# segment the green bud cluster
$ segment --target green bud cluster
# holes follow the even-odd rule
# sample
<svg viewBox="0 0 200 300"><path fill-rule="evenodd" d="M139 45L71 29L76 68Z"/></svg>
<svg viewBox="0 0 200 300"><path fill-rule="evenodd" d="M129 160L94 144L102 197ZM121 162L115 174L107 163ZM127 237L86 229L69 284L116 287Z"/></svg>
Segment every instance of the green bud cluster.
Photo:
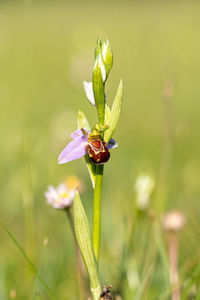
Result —
<svg viewBox="0 0 200 300"><path fill-rule="evenodd" d="M99 119L99 123L102 125L106 125L105 129L106 129L104 137L104 141L108 143L114 132L117 126L121 111L123 95L123 83L121 79L118 90L111 109L109 107L106 103L105 98L105 84L112 67L113 63L113 55L112 50L110 44L108 40L102 43L101 39L98 38L95 50L95 60L93 72L93 78L92 82L95 101L97 111Z"/></svg>
<svg viewBox="0 0 200 300"><path fill-rule="evenodd" d="M108 40L107 41L102 43L101 39L99 38L98 38L95 50L95 61L94 65L92 83L93 81L93 89L96 107L99 118L99 122L103 125L105 121L105 83L107 79L113 64L113 56L110 44Z"/></svg>

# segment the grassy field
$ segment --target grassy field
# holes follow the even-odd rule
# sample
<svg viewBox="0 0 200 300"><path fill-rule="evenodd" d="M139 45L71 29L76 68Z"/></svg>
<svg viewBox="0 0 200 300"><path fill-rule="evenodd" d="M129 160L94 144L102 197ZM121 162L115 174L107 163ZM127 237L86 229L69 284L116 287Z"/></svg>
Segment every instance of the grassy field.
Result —
<svg viewBox="0 0 200 300"><path fill-rule="evenodd" d="M124 300L138 299L169 299L170 291L166 261L168 236L160 229L160 217L170 209L177 209L186 213L187 221L184 231L180 233L180 248L179 265L182 299L200 299L200 204L200 144L199 137L200 115L200 86L199 81L200 59L200 2L194 1L70 2L28 2L0 2L0 135L1 139L0 156L0 220L5 224L20 243L31 260L39 269L54 294L56 300L78 299L73 239L64 213L51 210L45 203L44 192L49 184L57 185L69 175L74 174L82 180L84 186L83 201L91 222L92 212L92 188L83 159L61 166L57 165L57 157L68 141L71 131L76 129L76 117L79 107L86 113L92 125L96 119L96 111L87 103L82 86L82 80L90 80L93 63L93 52L98 34L110 40L114 53L114 63L107 89L107 102L111 105L121 77L124 81L124 104L119 126L114 137L120 145L113 151L110 161L105 168L100 272L103 284L112 284L114 292L120 294ZM4 229L0 227L0 299L49 299L45 290ZM145 172L154 177L156 186L149 205L150 212L156 216L153 222L148 211L142 214L136 212L134 186L137 176ZM164 96L171 88L174 92L168 100ZM48 237L48 244L44 243Z"/></svg>

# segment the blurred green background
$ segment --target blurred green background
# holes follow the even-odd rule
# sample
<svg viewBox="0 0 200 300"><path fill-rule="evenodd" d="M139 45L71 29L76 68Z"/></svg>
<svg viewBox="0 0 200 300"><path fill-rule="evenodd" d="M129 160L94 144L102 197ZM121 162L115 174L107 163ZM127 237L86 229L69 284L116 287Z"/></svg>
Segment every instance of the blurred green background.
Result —
<svg viewBox="0 0 200 300"><path fill-rule="evenodd" d="M124 300L135 299L169 299L169 288L165 281L165 272L156 242L154 226L146 211L142 216L136 213L134 190L135 179L143 171L154 177L156 186L149 208L156 216L158 223L164 212L170 209L179 209L187 215L187 226L180 236L180 248L179 267L181 284L187 292L183 299L189 299L190 287L196 294L195 299L200 299L199 283L200 279L200 205L200 144L199 137L200 115L200 85L199 81L200 59L200 1L194 1L53 1L1 1L0 6L0 135L1 139L0 156L0 218L19 241L55 294L55 299L78 299L73 239L64 213L55 211L45 204L44 192L49 184L57 185L69 175L74 174L82 180L84 185L83 202L90 220L92 216L92 187L83 159L58 167L57 157L70 138L71 131L75 130L77 112L80 107L87 115L92 125L96 122L96 110L88 104L83 91L82 80L91 80L96 39L99 34L103 39L109 38L114 54L114 65L107 84L107 101L111 107L121 76L124 81L124 105L119 125L114 137L120 146L112 152L111 158L105 169L103 199L101 259L100 270L103 284L113 284L113 291L122 295ZM0 299L50 299L6 232L0 227ZM160 231L163 249L167 249L167 236ZM130 284L127 274L130 267L133 281L140 282L135 286ZM48 237L48 245L44 247L42 242Z"/></svg>

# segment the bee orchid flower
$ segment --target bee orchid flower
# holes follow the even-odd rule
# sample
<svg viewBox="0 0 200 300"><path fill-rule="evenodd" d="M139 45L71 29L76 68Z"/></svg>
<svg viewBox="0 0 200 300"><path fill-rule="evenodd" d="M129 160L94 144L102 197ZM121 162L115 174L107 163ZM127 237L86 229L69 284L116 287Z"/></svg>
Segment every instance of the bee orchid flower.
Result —
<svg viewBox="0 0 200 300"><path fill-rule="evenodd" d="M73 140L69 143L67 145L64 149L59 156L58 161L59 164L63 164L80 158L87 154L88 152L90 159L91 159L97 164L101 164L105 162L109 159L110 154L108 149L112 149L117 147L117 144L115 140L111 139L110 140L108 144L98 138L90 138L90 131L78 129L79 130L77 130L71 134L71 136Z"/></svg>

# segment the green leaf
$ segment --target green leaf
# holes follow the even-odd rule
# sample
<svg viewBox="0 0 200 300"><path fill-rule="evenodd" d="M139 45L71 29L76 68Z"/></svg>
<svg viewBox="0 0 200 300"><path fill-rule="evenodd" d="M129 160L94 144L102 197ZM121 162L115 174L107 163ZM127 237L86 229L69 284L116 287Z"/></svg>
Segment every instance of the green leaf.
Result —
<svg viewBox="0 0 200 300"><path fill-rule="evenodd" d="M98 272L97 270L97 266L93 250L88 220L78 192L77 191L75 196L74 203L74 224L76 237L85 265L88 272L90 283L91 291L93 295L93 300L98 300L100 295L101 290Z"/></svg>
<svg viewBox="0 0 200 300"><path fill-rule="evenodd" d="M37 299L37 295L38 287L39 280L38 275L39 275L43 260L45 256L44 253L45 253L45 249L47 245L48 241L49 240L45 239L43 241L42 250L40 254L38 265L38 271L37 275L35 279L35 286L33 290L32 296L31 298L32 300Z"/></svg>
<svg viewBox="0 0 200 300"><path fill-rule="evenodd" d="M104 140L108 143L111 137L112 137L115 130L117 126L119 119L121 111L123 96L123 83L121 79L118 89L118 90L116 95L112 106L110 119L108 122L109 128L105 131Z"/></svg>
<svg viewBox="0 0 200 300"><path fill-rule="evenodd" d="M38 279L46 290L52 300L55 299L53 293L50 289L45 281L42 277L39 272L35 266L31 261L25 252L23 248L19 242L16 239L13 235L9 230L5 224L0 220L0 224L2 227L7 233L10 238L14 243L16 247L24 258L27 263L35 274L36 274Z"/></svg>
<svg viewBox="0 0 200 300"><path fill-rule="evenodd" d="M111 115L111 111L108 105L106 103L105 105L105 125L109 124L110 119Z"/></svg>
<svg viewBox="0 0 200 300"><path fill-rule="evenodd" d="M103 55L99 54L95 61L93 73L92 84L93 82L93 89L96 107L99 118L99 122L103 125L104 125L105 103L104 88L104 83L106 76L106 71L102 56Z"/></svg>
<svg viewBox="0 0 200 300"><path fill-rule="evenodd" d="M77 127L79 128L83 128L87 130L91 130L90 129L89 123L83 111L81 110L78 111L77 120Z"/></svg>

